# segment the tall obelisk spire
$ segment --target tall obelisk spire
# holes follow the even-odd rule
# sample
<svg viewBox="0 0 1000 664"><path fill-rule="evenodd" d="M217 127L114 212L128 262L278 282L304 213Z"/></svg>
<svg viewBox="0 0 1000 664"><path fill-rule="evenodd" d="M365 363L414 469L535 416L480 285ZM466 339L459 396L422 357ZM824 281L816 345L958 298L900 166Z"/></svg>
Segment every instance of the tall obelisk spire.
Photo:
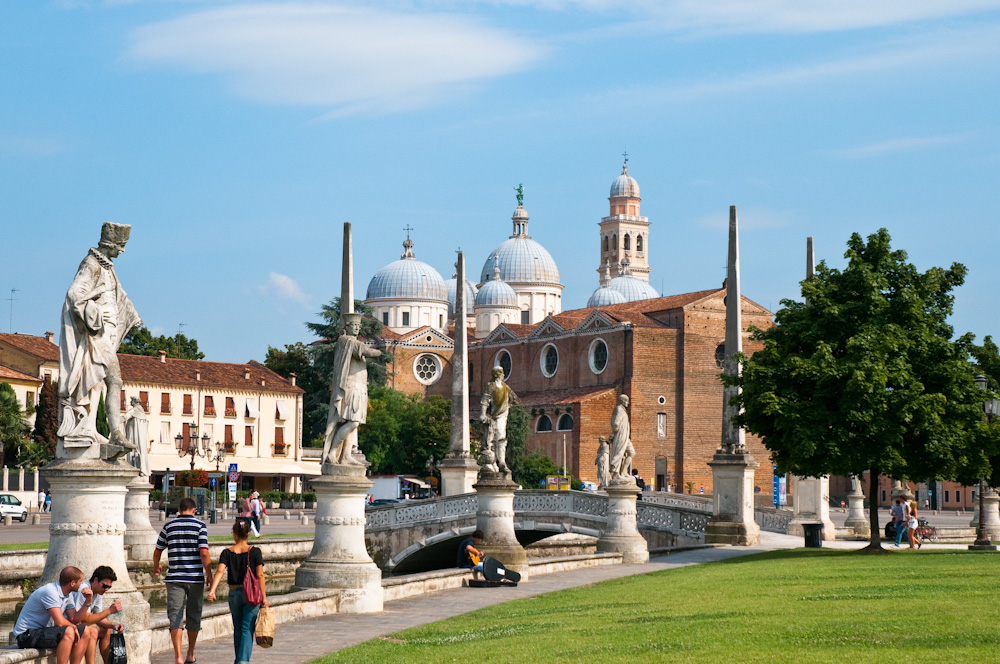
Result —
<svg viewBox="0 0 1000 664"><path fill-rule="evenodd" d="M341 315L354 313L353 264L352 239L351 222L344 222L343 252L342 271L342 284L340 306L340 311Z"/></svg>
<svg viewBox="0 0 1000 664"><path fill-rule="evenodd" d="M734 355L742 351L742 333L740 271L737 212L736 206L730 206L728 264L726 286L726 311L724 369L727 374L740 375L741 367ZM745 449L745 433L742 427L735 427L730 420L740 413L737 407L730 405L730 400L741 392L738 386L726 386L723 391L722 449L728 452L739 452Z"/></svg>

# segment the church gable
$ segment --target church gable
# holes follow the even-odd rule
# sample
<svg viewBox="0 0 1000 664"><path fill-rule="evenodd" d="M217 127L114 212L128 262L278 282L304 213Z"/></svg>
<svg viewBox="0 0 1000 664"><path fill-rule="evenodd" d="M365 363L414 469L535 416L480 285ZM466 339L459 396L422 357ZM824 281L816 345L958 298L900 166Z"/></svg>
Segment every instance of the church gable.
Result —
<svg viewBox="0 0 1000 664"><path fill-rule="evenodd" d="M548 315L543 321L539 323L529 336L529 338L536 338L561 334L566 330Z"/></svg>
<svg viewBox="0 0 1000 664"><path fill-rule="evenodd" d="M486 344L494 342L500 342L513 341L519 338L517 334L506 326L505 324L501 323L485 338L480 342Z"/></svg>
<svg viewBox="0 0 1000 664"><path fill-rule="evenodd" d="M433 347L452 348L454 344L452 339L443 333L431 327L424 327L413 332L402 336L399 342L402 345L408 345L424 347L433 346Z"/></svg>
<svg viewBox="0 0 1000 664"><path fill-rule="evenodd" d="M612 319L606 314L599 310L594 310L576 329L579 331L593 331L613 327L620 324Z"/></svg>

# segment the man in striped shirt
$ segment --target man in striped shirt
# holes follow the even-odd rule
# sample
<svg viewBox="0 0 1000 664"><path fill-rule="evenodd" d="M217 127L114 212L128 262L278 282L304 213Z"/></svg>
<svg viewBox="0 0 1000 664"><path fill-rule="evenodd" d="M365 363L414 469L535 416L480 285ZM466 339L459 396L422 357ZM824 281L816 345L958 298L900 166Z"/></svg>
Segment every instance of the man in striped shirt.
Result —
<svg viewBox="0 0 1000 664"><path fill-rule="evenodd" d="M159 577L161 571L160 560L163 549L168 550L168 572L165 580L167 591L167 614L170 621L170 634L175 653L176 664L190 664L195 662L195 645L200 629L205 586L211 582L212 574L206 525L194 517L196 502L188 496L180 501L178 515L164 526L158 537L153 558L153 573ZM188 633L188 649L186 658L181 655L182 625L186 608L186 622L184 626Z"/></svg>

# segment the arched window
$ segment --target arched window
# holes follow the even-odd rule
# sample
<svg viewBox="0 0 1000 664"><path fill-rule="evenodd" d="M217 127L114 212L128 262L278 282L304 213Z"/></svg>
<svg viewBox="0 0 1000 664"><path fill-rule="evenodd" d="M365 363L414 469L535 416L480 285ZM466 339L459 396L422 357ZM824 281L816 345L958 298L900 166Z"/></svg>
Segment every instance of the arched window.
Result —
<svg viewBox="0 0 1000 664"><path fill-rule="evenodd" d="M606 254L609 250L609 238L608 236L604 236L603 245L603 250Z"/></svg>
<svg viewBox="0 0 1000 664"><path fill-rule="evenodd" d="M613 253L617 253L618 247L618 243L617 234L613 234L612 237L612 245Z"/></svg>
<svg viewBox="0 0 1000 664"><path fill-rule="evenodd" d="M626 233L623 238L623 247L625 251L629 251L631 247L630 246L630 235Z"/></svg>
<svg viewBox="0 0 1000 664"><path fill-rule="evenodd" d="M544 432L551 432L553 429L551 418L547 415L542 414L538 419L536 423L535 431L539 433Z"/></svg>
<svg viewBox="0 0 1000 664"><path fill-rule="evenodd" d="M572 431L573 427L573 419L571 415L567 414L562 414L559 418L557 422L557 431Z"/></svg>
<svg viewBox="0 0 1000 664"><path fill-rule="evenodd" d="M641 254L643 251L643 237L641 234L636 237L636 251Z"/></svg>
<svg viewBox="0 0 1000 664"><path fill-rule="evenodd" d="M540 367L544 376L548 377L552 377L555 373L558 367L559 359L557 348L552 344L548 344L543 348L540 359Z"/></svg>
<svg viewBox="0 0 1000 664"><path fill-rule="evenodd" d="M512 361L509 352L505 350L502 350L496 355L495 366L499 366L503 369L505 380L509 379L512 371Z"/></svg>
<svg viewBox="0 0 1000 664"><path fill-rule="evenodd" d="M603 372L607 366L608 360L608 348L605 342L601 339L596 339L590 344L589 355L589 363L591 371L595 374L599 374Z"/></svg>

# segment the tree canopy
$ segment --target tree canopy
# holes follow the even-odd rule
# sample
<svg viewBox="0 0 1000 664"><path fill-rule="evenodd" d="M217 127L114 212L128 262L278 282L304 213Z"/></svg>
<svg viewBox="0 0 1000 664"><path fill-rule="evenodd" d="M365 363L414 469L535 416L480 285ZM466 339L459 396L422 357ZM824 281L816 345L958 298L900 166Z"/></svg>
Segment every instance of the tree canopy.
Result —
<svg viewBox="0 0 1000 664"><path fill-rule="evenodd" d="M407 395L384 386L375 386L370 389L367 423L359 428L359 445L371 465L371 472L377 474L407 474L426 475L428 471L426 464L432 455L436 461L442 459L449 451L451 402L435 394L424 401L417 395Z"/></svg>
<svg viewBox="0 0 1000 664"><path fill-rule="evenodd" d="M160 350L166 351L167 357L182 359L201 360L206 356L198 350L198 342L179 333L170 338L164 335L156 337L145 327L139 327L132 330L125 336L118 352L123 354L157 356Z"/></svg>
<svg viewBox="0 0 1000 664"><path fill-rule="evenodd" d="M952 290L963 283L967 269L960 264L918 272L902 250L891 250L889 233L884 228L864 239L854 233L847 244L848 265L841 271L820 263L813 278L801 282L805 303L783 299L773 328L753 332L763 348L744 360L742 377L725 376L725 381L742 385L742 394L735 399L744 410L737 422L761 437L779 471L805 476L871 474L873 499L879 474L916 480L956 478L962 475L988 473L990 453L981 422L983 394L976 386L967 343L952 341L952 329L946 321L953 304ZM872 546L878 546L877 512L872 510Z"/></svg>
<svg viewBox="0 0 1000 664"><path fill-rule="evenodd" d="M4 465L7 457L13 458L17 456L17 451L24 442L30 428L24 419L25 414L21 407L14 389L9 383L0 382L0 465Z"/></svg>
<svg viewBox="0 0 1000 664"><path fill-rule="evenodd" d="M47 456L46 463L54 457L57 444L58 416L58 393L56 383L52 380L44 380L40 392L36 412L35 427L32 436L34 440L45 448Z"/></svg>

